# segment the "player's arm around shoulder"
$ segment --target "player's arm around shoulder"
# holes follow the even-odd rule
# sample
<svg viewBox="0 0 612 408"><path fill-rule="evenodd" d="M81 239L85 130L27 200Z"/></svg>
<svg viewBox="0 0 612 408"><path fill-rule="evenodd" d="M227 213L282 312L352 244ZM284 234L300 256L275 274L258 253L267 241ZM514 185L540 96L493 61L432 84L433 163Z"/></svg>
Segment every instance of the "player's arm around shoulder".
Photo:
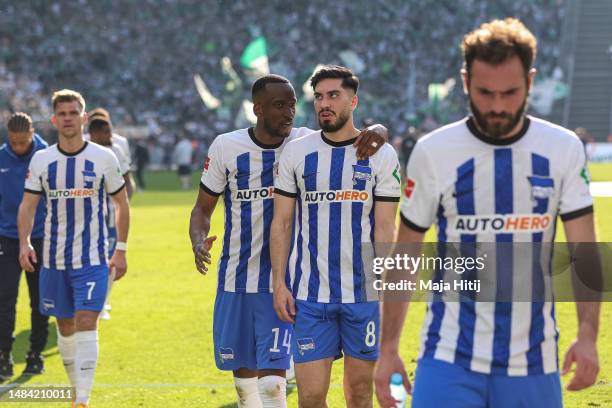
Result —
<svg viewBox="0 0 612 408"><path fill-rule="evenodd" d="M374 124L362 130L358 135L353 145L357 150L357 157L361 159L365 159L377 153L389 140L388 130L383 124Z"/></svg>

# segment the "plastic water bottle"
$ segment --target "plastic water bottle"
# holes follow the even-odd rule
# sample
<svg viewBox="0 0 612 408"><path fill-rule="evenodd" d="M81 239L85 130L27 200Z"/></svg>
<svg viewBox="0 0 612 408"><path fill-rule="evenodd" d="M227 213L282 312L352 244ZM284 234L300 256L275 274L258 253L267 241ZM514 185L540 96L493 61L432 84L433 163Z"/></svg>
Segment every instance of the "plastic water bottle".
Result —
<svg viewBox="0 0 612 408"><path fill-rule="evenodd" d="M403 385L403 376L399 373L395 373L391 375L390 384L390 392L395 400L400 401L396 404L396 408L403 408L406 406L407 392Z"/></svg>

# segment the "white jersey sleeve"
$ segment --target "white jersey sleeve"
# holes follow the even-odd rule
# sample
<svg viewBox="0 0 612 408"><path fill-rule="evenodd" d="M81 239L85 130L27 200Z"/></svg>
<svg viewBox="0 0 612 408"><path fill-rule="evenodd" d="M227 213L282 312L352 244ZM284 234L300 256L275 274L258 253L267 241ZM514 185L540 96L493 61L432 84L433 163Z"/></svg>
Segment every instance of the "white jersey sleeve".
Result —
<svg viewBox="0 0 612 408"><path fill-rule="evenodd" d="M114 143L113 144L111 148L111 149L117 158L117 159L119 163L119 167L122 175L125 176L130 170L130 164L123 151L120 146Z"/></svg>
<svg viewBox="0 0 612 408"><path fill-rule="evenodd" d="M295 169L293 161L292 143L289 143L282 152L280 156L277 174L275 178L275 192L279 190L281 191L280 195L285 195L293 197L297 197L297 188L295 176Z"/></svg>
<svg viewBox="0 0 612 408"><path fill-rule="evenodd" d="M125 182L122 175L117 157L112 153L112 152L108 152L109 154L104 155L103 167L103 171L105 187L106 192L110 195L113 195L119 192L124 186Z"/></svg>
<svg viewBox="0 0 612 408"><path fill-rule="evenodd" d="M397 154L391 145L385 143L378 153L376 162L378 167L376 176L374 192L374 199L380 201L399 201L400 195L400 187L399 162Z"/></svg>
<svg viewBox="0 0 612 408"><path fill-rule="evenodd" d="M215 196L219 196L225 188L227 184L226 168L223 156L223 139L217 136L210 146L205 160L201 180L201 188L210 194Z"/></svg>
<svg viewBox="0 0 612 408"><path fill-rule="evenodd" d="M41 171L43 169L42 162L42 158L39 152L35 153L30 162L28 172L26 176L25 185L25 190L29 192L39 194L43 192L42 180L42 176Z"/></svg>
<svg viewBox="0 0 612 408"><path fill-rule="evenodd" d="M592 210L593 200L589 190L590 177L587 169L586 156L582 143L575 137L571 152L568 154L566 170L567 170L562 179L561 194L559 206L559 210L562 220L567 220L583 214L583 210Z"/></svg>
<svg viewBox="0 0 612 408"><path fill-rule="evenodd" d="M408 162L406 173L407 177L404 195L400 208L401 220L413 229L423 232L427 230L435 220L436 210L439 195L437 179L435 168L432 162L424 148L422 143L417 142Z"/></svg>
<svg viewBox="0 0 612 408"><path fill-rule="evenodd" d="M112 133L111 140L113 144L117 144L122 151L127 161L129 167L130 165L131 167L131 154L129 144L127 138L116 133Z"/></svg>

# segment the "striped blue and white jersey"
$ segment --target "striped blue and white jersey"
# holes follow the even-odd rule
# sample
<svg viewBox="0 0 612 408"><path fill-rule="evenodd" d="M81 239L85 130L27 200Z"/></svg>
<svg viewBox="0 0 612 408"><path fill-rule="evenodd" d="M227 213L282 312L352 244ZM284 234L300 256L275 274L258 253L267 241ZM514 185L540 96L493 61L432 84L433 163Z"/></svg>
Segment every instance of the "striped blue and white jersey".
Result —
<svg viewBox="0 0 612 408"><path fill-rule="evenodd" d="M376 154L365 160L358 160L353 145L354 139L339 143L328 140L322 132L317 132L288 143L281 156L278 176L275 182L275 193L297 198L296 238L288 267L291 276L294 297L301 300L323 303L357 303L378 300L378 293L373 289L374 273L365 273L364 266L365 251L362 251L362 243L371 243L374 239L374 201L399 201L400 193L399 165L396 151L387 143Z"/></svg>
<svg viewBox="0 0 612 408"><path fill-rule="evenodd" d="M521 242L548 243L554 241L556 220L558 213L564 221L592 212L592 199L589 192L584 149L579 139L570 131L545 121L528 116L521 132L510 139L493 142L479 132L472 119L465 119L437 130L418 141L407 166L407 183L401 207L402 221L412 229L423 231L436 222L438 242ZM558 370L557 343L558 334L553 303L534 300L530 302L452 302L435 295L429 304L423 329L420 356L454 363L476 372L518 376L554 372ZM512 288L529 281L536 285L549 254L534 252L529 256L507 256L492 269L497 284Z"/></svg>
<svg viewBox="0 0 612 408"><path fill-rule="evenodd" d="M106 195L117 193L125 186L117 159L109 149L86 141L83 148L75 153L67 153L62 151L57 144L36 153L31 160L28 176L25 183L25 191L32 193L45 195L47 210L44 233L43 264L45 268L61 270L107 264L107 232L105 218L107 212Z"/></svg>
<svg viewBox="0 0 612 408"><path fill-rule="evenodd" d="M217 136L209 148L204 165L200 188L212 195L218 196L223 195L225 214L224 236L221 255L218 266L218 289L229 292L244 293L268 293L272 291L269 246L270 227L273 215L274 174L281 151L288 141L312 132L306 128L294 128L287 139L276 145L264 145L255 138L253 127L235 131Z"/></svg>

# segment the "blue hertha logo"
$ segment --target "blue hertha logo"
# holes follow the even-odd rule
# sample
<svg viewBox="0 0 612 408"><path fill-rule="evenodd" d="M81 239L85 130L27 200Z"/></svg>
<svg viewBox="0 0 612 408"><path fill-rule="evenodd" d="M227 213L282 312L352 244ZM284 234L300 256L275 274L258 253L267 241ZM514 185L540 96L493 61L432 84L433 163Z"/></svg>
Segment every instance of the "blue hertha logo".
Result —
<svg viewBox="0 0 612 408"><path fill-rule="evenodd" d="M229 360L233 360L235 356L234 355L233 349L229 348L219 348L219 356L222 361Z"/></svg>
<svg viewBox="0 0 612 408"><path fill-rule="evenodd" d="M313 339L311 338L304 338L300 339L297 339L298 350L302 356L306 352L304 351L313 350L315 349L315 344Z"/></svg>
<svg viewBox="0 0 612 408"><path fill-rule="evenodd" d="M362 180L366 181L366 182L371 180L371 167L367 166L359 165L353 165L353 183L356 184L360 181Z"/></svg>

